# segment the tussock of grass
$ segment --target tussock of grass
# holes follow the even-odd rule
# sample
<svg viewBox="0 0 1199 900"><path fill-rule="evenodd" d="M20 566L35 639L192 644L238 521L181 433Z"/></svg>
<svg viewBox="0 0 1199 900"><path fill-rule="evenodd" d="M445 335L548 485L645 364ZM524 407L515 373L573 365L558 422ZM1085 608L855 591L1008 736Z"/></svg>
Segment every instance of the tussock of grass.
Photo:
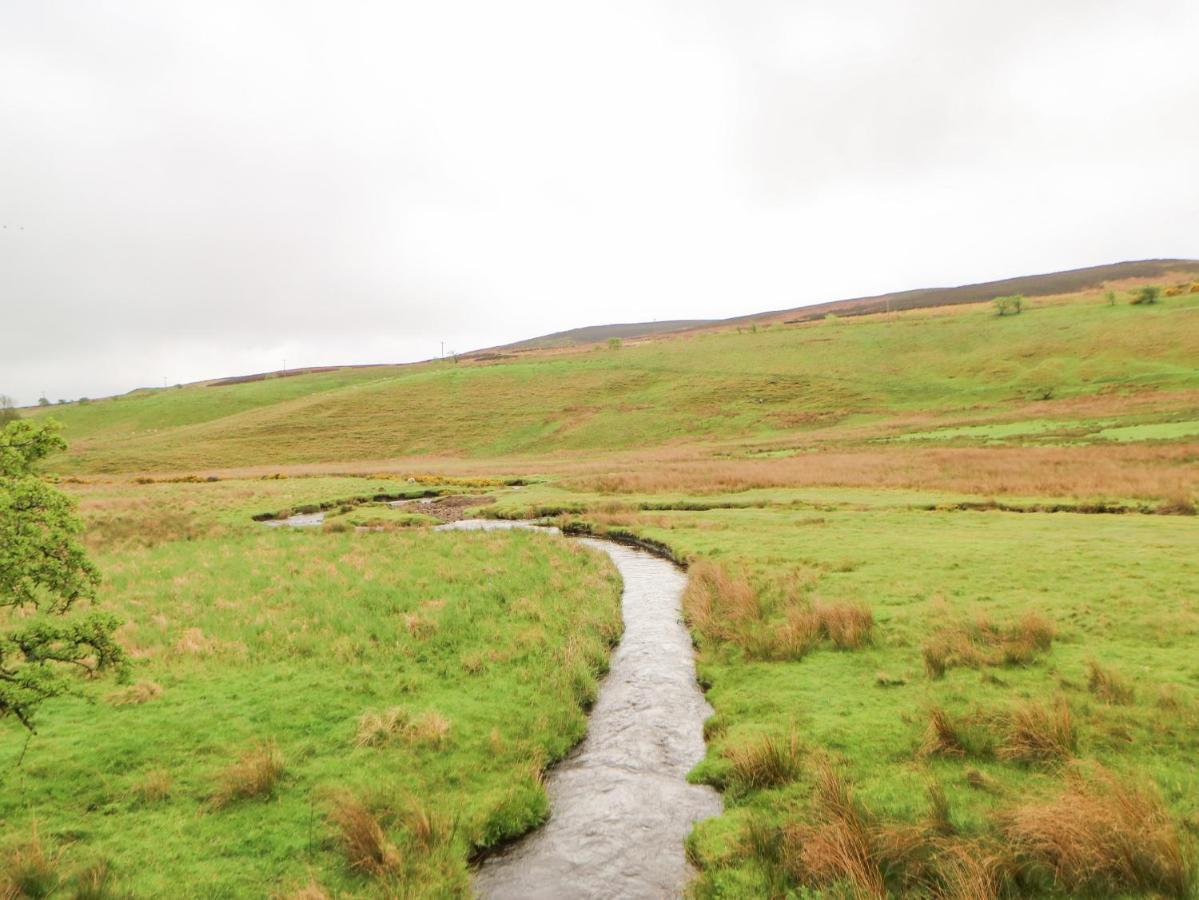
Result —
<svg viewBox="0 0 1199 900"><path fill-rule="evenodd" d="M722 565L702 560L693 565L683 600L685 614L691 627L710 642L731 644L740 648L752 658L772 660L798 660L824 640L837 649L854 650L871 642L874 625L873 613L863 603L808 601L802 595L803 586L785 575L777 579L768 592L757 590L747 579L730 574Z"/></svg>
<svg viewBox="0 0 1199 900"><path fill-rule="evenodd" d="M725 748L724 755L731 765L728 782L730 787L737 791L753 790L781 785L794 780L800 773L802 751L798 735L793 732L786 736L768 735L757 738L747 743Z"/></svg>
<svg viewBox="0 0 1199 900"><path fill-rule="evenodd" d="M1004 815L1003 833L1029 864L1049 870L1055 883L1081 893L1114 894L1145 892L1180 898L1190 897L1195 878L1179 832L1169 817L1157 793L1148 786L1120 781L1111 773L1097 767L1088 778L1076 770L1068 773L1066 788L1053 800L1025 802Z"/></svg>
<svg viewBox="0 0 1199 900"><path fill-rule="evenodd" d="M1117 672L1112 668L1103 666L1093 660L1087 662L1088 670L1088 688L1091 693L1106 703L1118 705L1126 705L1132 703L1135 698L1135 692L1132 686Z"/></svg>
<svg viewBox="0 0 1199 900"><path fill-rule="evenodd" d="M398 847L391 841L377 817L359 798L347 793L334 798L330 818L337 830L339 842L349 865L352 869L374 877L385 877L399 873L402 863L402 857Z"/></svg>
<svg viewBox="0 0 1199 900"><path fill-rule="evenodd" d="M330 900L330 894L314 879L310 879L305 885L285 895L287 900Z"/></svg>
<svg viewBox="0 0 1199 900"><path fill-rule="evenodd" d="M354 739L355 746L380 746L398 740L435 747L445 746L452 727L450 721L436 710L428 710L414 717L405 708L397 706L378 711L367 711L360 716Z"/></svg>
<svg viewBox="0 0 1199 900"><path fill-rule="evenodd" d="M170 772L164 769L154 769L144 774L133 786L134 793L143 804L151 804L160 802L166 799L171 795L173 780Z"/></svg>
<svg viewBox="0 0 1199 900"><path fill-rule="evenodd" d="M966 755L966 747L954 723L942 708L934 706L929 710L929 722L918 751L919 756L938 756L961 757Z"/></svg>
<svg viewBox="0 0 1199 900"><path fill-rule="evenodd" d="M62 880L62 859L61 852L48 847L42 839L35 823L28 838L13 843L4 851L0 873L0 896L7 898L46 898L57 891Z"/></svg>
<svg viewBox="0 0 1199 900"><path fill-rule="evenodd" d="M1051 704L1027 702L1020 704L1001 717L1001 737L996 752L1000 759L1029 763L1057 763L1070 759L1077 750L1077 731L1069 708L1063 699Z"/></svg>
<svg viewBox="0 0 1199 900"><path fill-rule="evenodd" d="M995 778L976 768L967 768L964 773L963 778L967 785L976 790L991 794L999 794L1003 792L1002 786Z"/></svg>
<svg viewBox="0 0 1199 900"><path fill-rule="evenodd" d="M244 752L238 760L220 773L217 788L211 799L211 804L216 808L221 808L236 800L259 798L272 795L286 768L283 756L274 739L260 743Z"/></svg>
<svg viewBox="0 0 1199 900"><path fill-rule="evenodd" d="M1028 665L1050 650L1056 631L1052 622L1039 613L1029 612L1007 627L996 626L988 618L980 616L971 622L961 622L940 628L922 645L921 652L927 674L934 679L941 678L950 668L1007 665Z"/></svg>
<svg viewBox="0 0 1199 900"><path fill-rule="evenodd" d="M161 685L151 681L143 681L111 693L107 697L108 702L115 706L136 705L149 702L161 696L163 692Z"/></svg>
<svg viewBox="0 0 1199 900"><path fill-rule="evenodd" d="M784 828L782 847L782 863L786 871L799 883L825 887L839 881L845 881L856 896L878 898L886 896L883 876L877 864L871 833L875 826L873 818L854 798L851 786L829 762L822 761L816 766L812 810L815 825L792 825Z"/></svg>

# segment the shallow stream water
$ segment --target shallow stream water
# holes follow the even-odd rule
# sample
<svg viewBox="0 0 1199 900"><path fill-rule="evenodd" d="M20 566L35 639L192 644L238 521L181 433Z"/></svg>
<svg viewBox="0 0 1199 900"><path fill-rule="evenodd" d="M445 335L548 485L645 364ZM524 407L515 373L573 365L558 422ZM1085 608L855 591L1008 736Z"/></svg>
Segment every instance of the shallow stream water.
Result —
<svg viewBox="0 0 1199 900"><path fill-rule="evenodd" d="M550 770L547 780L551 816L546 825L485 860L476 875L475 890L483 898L659 898L679 896L692 873L684 852L684 841L694 821L721 813L721 798L712 788L687 784L684 776L705 754L701 723L712 712L697 684L691 640L681 620L681 598L686 578L675 565L641 550L602 540L580 537L581 543L608 554L622 576L624 631L590 717L587 737L570 755ZM448 529L529 527L524 523L475 520L441 526Z"/></svg>

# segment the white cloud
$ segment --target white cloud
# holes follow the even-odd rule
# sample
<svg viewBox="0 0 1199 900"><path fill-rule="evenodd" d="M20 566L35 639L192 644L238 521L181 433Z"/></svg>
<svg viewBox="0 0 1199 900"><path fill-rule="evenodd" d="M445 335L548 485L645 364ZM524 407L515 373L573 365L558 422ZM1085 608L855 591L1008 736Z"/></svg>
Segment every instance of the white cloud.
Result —
<svg viewBox="0 0 1199 900"><path fill-rule="evenodd" d="M1194 256L1199 89L1192 75L1199 9L1187 0L986 3L936 0L811 3L653 0L591 4L551 2L335 3L12 0L0 12L0 253L0 390L19 397L98 395L142 385L298 365L403 360L501 342L580 325L657 318L726 316L884 290L955 283L1147 256Z"/></svg>

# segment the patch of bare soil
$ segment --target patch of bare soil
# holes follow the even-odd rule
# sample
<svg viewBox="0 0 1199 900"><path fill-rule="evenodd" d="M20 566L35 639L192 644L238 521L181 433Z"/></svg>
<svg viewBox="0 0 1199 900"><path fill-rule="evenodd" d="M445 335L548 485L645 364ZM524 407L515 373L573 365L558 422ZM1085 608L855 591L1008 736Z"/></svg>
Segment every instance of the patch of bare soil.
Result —
<svg viewBox="0 0 1199 900"><path fill-rule="evenodd" d="M396 502L391 505L437 518L443 522L455 522L472 517L467 511L473 508L494 503L495 497L488 495L469 495L453 494L412 501Z"/></svg>

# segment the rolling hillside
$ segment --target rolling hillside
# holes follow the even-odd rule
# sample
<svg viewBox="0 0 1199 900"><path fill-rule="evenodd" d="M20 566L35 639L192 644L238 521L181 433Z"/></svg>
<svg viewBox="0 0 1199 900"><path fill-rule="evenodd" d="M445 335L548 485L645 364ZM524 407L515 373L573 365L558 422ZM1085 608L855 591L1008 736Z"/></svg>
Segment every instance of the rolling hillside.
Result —
<svg viewBox="0 0 1199 900"><path fill-rule="evenodd" d="M1039 298L1020 316L996 317L988 304L813 322L708 328L628 344L615 351L602 346L520 354L516 359L441 361L410 366L347 368L288 377L152 390L50 411L65 424L72 451L59 467L80 472L187 471L272 464L331 463L434 455L474 459L641 451L655 447L700 445L726 455L793 450L796 442L836 447L913 443L988 444L1009 439L1062 443L1196 439L1191 427L1199 415L1199 294L1182 294L1152 307L1132 306L1125 291L1114 306L1097 290Z"/></svg>

